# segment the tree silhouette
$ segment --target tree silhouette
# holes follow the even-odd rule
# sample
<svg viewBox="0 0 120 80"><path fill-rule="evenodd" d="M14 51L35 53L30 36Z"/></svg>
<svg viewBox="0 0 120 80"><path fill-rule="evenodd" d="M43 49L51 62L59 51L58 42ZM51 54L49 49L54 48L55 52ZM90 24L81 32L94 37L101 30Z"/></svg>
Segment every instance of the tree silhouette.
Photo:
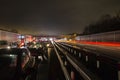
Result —
<svg viewBox="0 0 120 80"><path fill-rule="evenodd" d="M17 33L19 32L15 29L11 29L11 32Z"/></svg>
<svg viewBox="0 0 120 80"><path fill-rule="evenodd" d="M101 16L101 17L96 23L90 24L87 26L85 28L83 32L83 34L93 34L98 33L111 31L120 30L120 17L117 13L117 15L112 17L108 14L104 15Z"/></svg>

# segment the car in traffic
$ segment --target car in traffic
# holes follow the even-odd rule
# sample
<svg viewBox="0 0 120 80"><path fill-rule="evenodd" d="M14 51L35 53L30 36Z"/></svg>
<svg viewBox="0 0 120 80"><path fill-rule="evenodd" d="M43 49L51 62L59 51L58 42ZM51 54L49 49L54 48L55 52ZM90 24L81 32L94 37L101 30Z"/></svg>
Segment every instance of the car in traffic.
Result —
<svg viewBox="0 0 120 80"><path fill-rule="evenodd" d="M28 48L31 54L31 56L35 57L35 59L36 61L43 60L43 57L44 53L43 55L44 52L42 48Z"/></svg>
<svg viewBox="0 0 120 80"><path fill-rule="evenodd" d="M25 79L30 73L30 69L32 69L35 63L35 61L33 57L31 57L29 50L26 48L14 48L6 49L8 48L3 48L1 49L0 50L0 80L25 80Z"/></svg>
<svg viewBox="0 0 120 80"><path fill-rule="evenodd" d="M5 40L0 40L0 48L8 48L9 47L9 43Z"/></svg>

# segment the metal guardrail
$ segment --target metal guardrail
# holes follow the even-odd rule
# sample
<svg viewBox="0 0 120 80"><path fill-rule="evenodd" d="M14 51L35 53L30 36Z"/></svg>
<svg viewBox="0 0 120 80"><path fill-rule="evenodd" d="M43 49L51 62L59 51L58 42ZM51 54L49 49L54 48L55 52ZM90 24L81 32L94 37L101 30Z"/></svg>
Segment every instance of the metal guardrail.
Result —
<svg viewBox="0 0 120 80"><path fill-rule="evenodd" d="M65 66L64 65L64 64L60 56L59 55L59 54L54 44L53 45L56 53L61 66L63 72L65 76L66 80L71 80L71 77L70 77L68 72Z"/></svg>
<svg viewBox="0 0 120 80"><path fill-rule="evenodd" d="M97 77L93 76L94 74L90 72L86 69L85 70L85 67L83 71L82 65L83 64L81 64L77 61L71 56L68 54L69 53L59 47L60 46L56 45L59 49L62 53L63 51L63 53L66 57L67 59L72 65L79 73L83 78L85 80L99 80ZM59 43L59 45L60 45L60 44ZM61 46L62 46L62 45L61 44ZM63 45L63 47L64 47L64 46Z"/></svg>
<svg viewBox="0 0 120 80"><path fill-rule="evenodd" d="M102 53L98 51L93 50L95 49L91 50L89 49L82 47L84 48L79 48L79 45L77 48L73 45L67 44L69 45L58 43L60 44L64 47L63 48L69 52L70 52L70 55L73 56L79 61L83 64L94 73L95 73L101 78L103 79L101 80L120 80L120 73L119 75L120 71L119 66L120 58L111 57L112 56L104 54L107 53L103 51L103 53ZM80 58L79 56L80 53ZM95 80L97 79L92 79Z"/></svg>
<svg viewBox="0 0 120 80"><path fill-rule="evenodd" d="M89 45L91 46L87 45L75 44L70 44L72 45L68 44L62 43L60 44L65 45L75 49L80 49L86 52L89 52L94 54L98 56L103 56L113 59L117 61L120 61L120 57L119 56L115 56L115 54L118 54L120 53L118 52L107 48L106 50L108 50L108 52L105 51L105 52L95 49L95 47L97 48L96 46L93 46ZM114 53L114 54L110 54L110 53ZM98 48L101 49L99 46ZM109 54L105 54L108 53L109 52ZM75 46L75 47L74 48L74 46Z"/></svg>
<svg viewBox="0 0 120 80"><path fill-rule="evenodd" d="M73 65L76 69L82 76L85 80L92 80L80 67L79 65L78 67L77 63L76 65L73 60L70 60L72 59L67 56L68 61Z"/></svg>

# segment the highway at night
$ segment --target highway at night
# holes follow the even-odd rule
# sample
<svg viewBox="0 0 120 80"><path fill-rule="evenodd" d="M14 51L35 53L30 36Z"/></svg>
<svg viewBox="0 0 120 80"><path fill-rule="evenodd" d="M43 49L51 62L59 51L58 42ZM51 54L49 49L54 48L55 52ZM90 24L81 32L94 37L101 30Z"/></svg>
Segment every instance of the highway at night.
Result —
<svg viewBox="0 0 120 80"><path fill-rule="evenodd" d="M0 80L120 80L120 0L0 0Z"/></svg>

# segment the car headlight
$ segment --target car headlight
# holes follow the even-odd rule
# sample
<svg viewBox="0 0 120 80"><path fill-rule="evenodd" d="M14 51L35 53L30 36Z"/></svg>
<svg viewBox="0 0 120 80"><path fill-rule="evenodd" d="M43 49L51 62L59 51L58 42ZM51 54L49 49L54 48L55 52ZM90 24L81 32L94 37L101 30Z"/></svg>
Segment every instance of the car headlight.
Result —
<svg viewBox="0 0 120 80"><path fill-rule="evenodd" d="M51 45L49 44L45 45L48 47Z"/></svg>
<svg viewBox="0 0 120 80"><path fill-rule="evenodd" d="M10 49L12 47L8 46L7 45L7 49Z"/></svg>

